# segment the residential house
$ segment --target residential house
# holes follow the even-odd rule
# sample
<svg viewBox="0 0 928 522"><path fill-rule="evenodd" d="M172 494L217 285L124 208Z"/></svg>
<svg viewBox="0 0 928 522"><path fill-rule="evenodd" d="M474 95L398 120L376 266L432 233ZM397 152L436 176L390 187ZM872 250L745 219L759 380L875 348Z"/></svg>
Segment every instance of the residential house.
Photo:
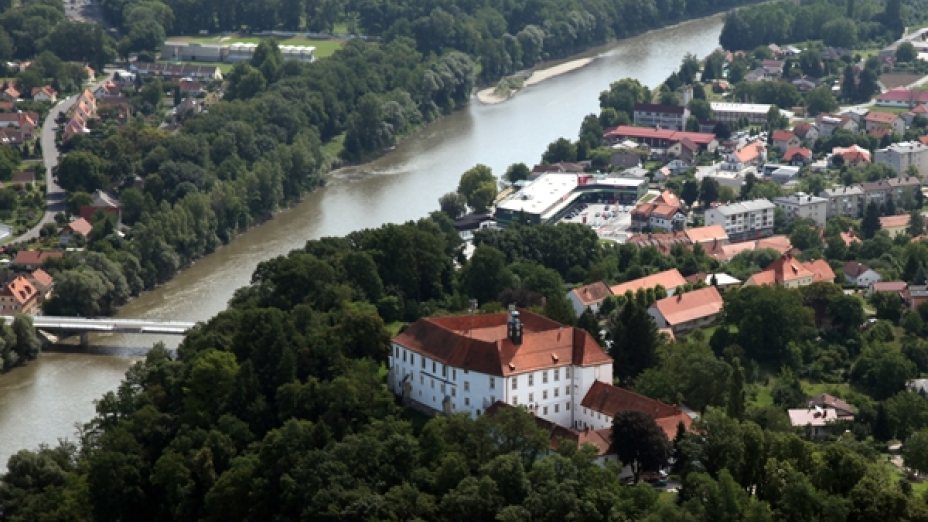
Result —
<svg viewBox="0 0 928 522"><path fill-rule="evenodd" d="M877 95L875 102L878 106L905 108L910 108L920 104L928 103L928 91L917 89L910 89L906 87L897 87Z"/></svg>
<svg viewBox="0 0 928 522"><path fill-rule="evenodd" d="M668 231L681 230L685 227L686 214L682 209L682 203L676 195L666 189L656 198L649 202L639 204L631 213L632 228L639 230L646 228Z"/></svg>
<svg viewBox="0 0 928 522"><path fill-rule="evenodd" d="M39 87L33 87L31 93L32 100L43 102L49 102L53 103L57 101L57 91L49 85Z"/></svg>
<svg viewBox="0 0 928 522"><path fill-rule="evenodd" d="M763 69L766 79L778 79L783 76L784 68L784 61L780 60L766 59L761 61L761 68Z"/></svg>
<svg viewBox="0 0 928 522"><path fill-rule="evenodd" d="M594 382L581 401L577 428L595 430L611 428L614 417L620 413L627 411L636 411L649 415L672 441L676 435L677 427L682 422L687 430L692 425L692 418L676 405L669 405L662 402L613 385L599 380Z"/></svg>
<svg viewBox="0 0 928 522"><path fill-rule="evenodd" d="M116 223L121 222L121 205L119 201L105 192L98 189L91 196L91 203L80 207L79 212L79 216L92 223L94 222L94 218L99 211L107 215L115 218Z"/></svg>
<svg viewBox="0 0 928 522"><path fill-rule="evenodd" d="M11 264L14 266L24 270L34 270L43 266L49 259L57 259L63 257L64 252L59 250L21 250L16 253Z"/></svg>
<svg viewBox="0 0 928 522"><path fill-rule="evenodd" d="M0 99L16 102L20 99L21 95L20 91L18 90L12 82L6 82L0 89Z"/></svg>
<svg viewBox="0 0 928 522"><path fill-rule="evenodd" d="M708 287L679 294L656 301L648 310L649 315L654 319L658 328L670 328L676 337L693 329L710 325L721 315L724 305L722 298L715 286Z"/></svg>
<svg viewBox="0 0 928 522"><path fill-rule="evenodd" d="M791 253L786 253L776 260L763 271L754 274L745 282L745 286L781 286L787 288L796 288L809 285L818 282L834 282L835 274L826 261L822 260L803 262L794 257Z"/></svg>
<svg viewBox="0 0 928 522"><path fill-rule="evenodd" d="M906 383L906 389L912 392L917 393L924 398L928 398L928 379L922 378L918 378L914 379L909 379Z"/></svg>
<svg viewBox="0 0 928 522"><path fill-rule="evenodd" d="M895 293L902 297L903 297L908 286L906 282L902 281L888 281L882 282L876 282L870 285L867 292L868 296L872 295L874 293Z"/></svg>
<svg viewBox="0 0 928 522"><path fill-rule="evenodd" d="M907 206L910 202L914 202L915 193L921 189L921 180L913 176L883 179L876 182L862 183L861 186L864 192L865 204L869 204L872 201L881 206L887 203L889 199L902 206Z"/></svg>
<svg viewBox="0 0 928 522"><path fill-rule="evenodd" d="M879 218L881 229L885 231L892 238L907 233L910 220L910 214L900 214L902 215L884 216Z"/></svg>
<svg viewBox="0 0 928 522"><path fill-rule="evenodd" d="M613 362L590 334L582 329L566 326L531 312L514 310L505 313L420 318L392 339L389 358L388 387L406 403L415 403L419 408L433 412L464 412L475 418L499 400L514 406L525 406L537 416L565 427L578 426L581 402L596 381L611 383L613 378Z"/></svg>
<svg viewBox="0 0 928 522"><path fill-rule="evenodd" d="M113 96L98 99L98 115L101 120L111 120L121 124L127 123L131 111L129 98L125 96Z"/></svg>
<svg viewBox="0 0 928 522"><path fill-rule="evenodd" d="M636 152L631 152L621 151L619 152L614 152L610 157L610 166L617 168L615 169L623 170L641 166L641 155Z"/></svg>
<svg viewBox="0 0 928 522"><path fill-rule="evenodd" d="M846 166L856 166L863 163L871 163L871 157L870 151L855 144L848 147L833 147L830 160L833 166L839 167Z"/></svg>
<svg viewBox="0 0 928 522"><path fill-rule="evenodd" d="M820 197L825 198L828 202L826 214L826 218L831 218L837 216L845 216L854 218L858 218L862 215L865 199L864 192L861 186L856 185L846 187L830 188L820 193Z"/></svg>
<svg viewBox="0 0 928 522"><path fill-rule="evenodd" d="M774 223L774 213L775 205L766 199L756 199L752 200L722 205L705 210L705 225L718 225L723 227L731 240L738 241L772 235Z"/></svg>
<svg viewBox="0 0 928 522"><path fill-rule="evenodd" d="M686 236L692 244L699 244L703 245L712 244L728 244L729 240L728 234L723 226L719 225L710 225L708 226L690 228L685 231Z"/></svg>
<svg viewBox="0 0 928 522"><path fill-rule="evenodd" d="M647 233L634 235L627 240L627 243L635 245L640 248L647 247L652 247L664 254L669 254L672 248L676 245L689 246L691 243L686 234L689 230L684 232L676 231L668 233Z"/></svg>
<svg viewBox="0 0 928 522"><path fill-rule="evenodd" d="M82 217L78 217L73 220L67 225L65 227L61 237L61 243L66 245L71 244L74 239L78 237L85 240L89 237L93 229L92 225L89 221Z"/></svg>
<svg viewBox="0 0 928 522"><path fill-rule="evenodd" d="M155 76L168 79L173 79L190 78L195 80L210 81L220 81L224 78L220 67L213 65L199 65L164 63L157 63L136 62L130 66L130 71L144 77L151 76Z"/></svg>
<svg viewBox="0 0 928 522"><path fill-rule="evenodd" d="M52 292L54 285L54 278L42 269L40 268L34 270L27 275L27 279L35 286L39 294L39 303L43 302L51 297Z"/></svg>
<svg viewBox="0 0 928 522"><path fill-rule="evenodd" d="M808 77L802 77L791 81L792 85L796 87L800 92L808 92L813 90L817 87L817 83Z"/></svg>
<svg viewBox="0 0 928 522"><path fill-rule="evenodd" d="M824 227L827 217L828 199L811 195L802 192L798 192L787 196L781 197L774 199L774 204L783 210L785 217L790 220L797 218L808 219L814 221L817 226Z"/></svg>
<svg viewBox="0 0 928 522"><path fill-rule="evenodd" d="M826 393L822 393L809 399L808 404L811 407L830 408L835 410L839 420L848 420L852 421L854 416L858 411L856 407L839 398Z"/></svg>
<svg viewBox="0 0 928 522"><path fill-rule="evenodd" d="M849 261L844 264L843 270L846 283L861 288L869 288L873 285L881 280L880 274L871 268L863 264L856 261Z"/></svg>
<svg viewBox="0 0 928 522"><path fill-rule="evenodd" d="M722 170L735 171L741 171L745 169L762 165L766 162L767 157L766 148L760 140L750 143L726 156L720 167Z"/></svg>
<svg viewBox="0 0 928 522"><path fill-rule="evenodd" d="M37 288L23 275L16 275L0 287L0 315L11 315L20 313L27 314L31 314L36 312L38 308L40 300L40 294Z"/></svg>
<svg viewBox="0 0 928 522"><path fill-rule="evenodd" d="M908 284L903 294L903 299L907 305L911 310L915 310L922 304L928 302L928 285L918 285Z"/></svg>
<svg viewBox="0 0 928 522"><path fill-rule="evenodd" d="M777 130L772 133L771 139L773 146L782 154L791 148L798 148L801 144L800 139L793 132L786 130Z"/></svg>
<svg viewBox="0 0 928 522"><path fill-rule="evenodd" d="M182 97L196 97L205 92L205 88L201 82L190 78L183 78L178 81L178 88Z"/></svg>
<svg viewBox="0 0 928 522"><path fill-rule="evenodd" d="M874 163L886 165L893 169L897 176L906 176L910 174L910 169L914 169L917 173L917 175L924 176L928 175L928 145L915 141L907 142L894 143L885 148L879 149L875 151Z"/></svg>
<svg viewBox="0 0 928 522"><path fill-rule="evenodd" d="M620 296L624 295L629 292L635 294L640 290L644 290L653 289L659 286L663 288L667 293L667 295L673 295L678 287L685 285L686 281L677 269L672 269L660 272L612 286L610 290L613 295Z"/></svg>
<svg viewBox="0 0 928 522"><path fill-rule="evenodd" d="M905 132L905 122L898 114L885 112L873 111L869 111L865 118L865 130L869 132L881 129L886 129L894 134L903 135Z"/></svg>
<svg viewBox="0 0 928 522"><path fill-rule="evenodd" d="M794 126L793 133L800 139L802 143L808 145L813 143L819 138L819 130L816 123L803 122Z"/></svg>
<svg viewBox="0 0 928 522"><path fill-rule="evenodd" d="M819 137L828 138L837 130L844 130L853 133L859 132L860 124L854 119L845 115L833 115L824 113L817 116L816 121Z"/></svg>
<svg viewBox="0 0 928 522"><path fill-rule="evenodd" d="M577 287L571 290L567 294L567 298L571 303L575 313L578 317L588 310L595 314L598 313L600 306L606 298L612 296L610 289L606 284L600 281L590 284Z"/></svg>
<svg viewBox="0 0 928 522"><path fill-rule="evenodd" d="M805 147L790 147L783 155L783 160L790 164L792 166L805 166L810 164L812 159L812 151Z"/></svg>
<svg viewBox="0 0 928 522"><path fill-rule="evenodd" d="M838 413L834 408L824 408L815 406L811 406L807 408L791 409L787 410L791 425L797 428L805 428L807 431L807 436L812 439L818 439L823 437L830 433L834 425L839 421L852 421L853 417L849 418L839 418Z"/></svg>
<svg viewBox="0 0 928 522"><path fill-rule="evenodd" d="M768 250L773 250L782 255L792 250L793 248L788 236L782 235L776 235L754 240L745 241L729 244L723 244L706 246L706 254L722 262L731 261L734 257L741 253L749 251Z"/></svg>
<svg viewBox="0 0 928 522"><path fill-rule="evenodd" d="M634 105L633 116L634 124L640 126L674 130L681 131L685 130L687 120L690 114L689 108L674 105L654 104L647 104L639 103Z"/></svg>
<svg viewBox="0 0 928 522"><path fill-rule="evenodd" d="M122 94L120 85L112 80L106 80L96 87L93 93L96 99L100 100L109 97L119 96Z"/></svg>

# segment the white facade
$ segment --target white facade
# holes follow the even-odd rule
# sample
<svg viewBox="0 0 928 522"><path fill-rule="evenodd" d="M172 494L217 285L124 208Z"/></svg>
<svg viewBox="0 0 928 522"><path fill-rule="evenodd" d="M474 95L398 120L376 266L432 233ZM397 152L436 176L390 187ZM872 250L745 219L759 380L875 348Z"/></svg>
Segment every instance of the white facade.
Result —
<svg viewBox="0 0 928 522"><path fill-rule="evenodd" d="M748 201L719 206L705 211L705 226L717 225L722 226L731 239L735 241L746 238L771 234L774 226L774 213L775 205L769 201L764 199Z"/></svg>
<svg viewBox="0 0 928 522"><path fill-rule="evenodd" d="M826 222L828 209L828 200L820 197L814 196L799 192L786 197L781 197L774 200L775 205L783 210L786 217L791 220L796 218L809 219L815 222L817 226L824 227Z"/></svg>
<svg viewBox="0 0 928 522"><path fill-rule="evenodd" d="M828 201L827 208L826 217L845 216L856 218L861 216L863 208L864 196L863 189L858 185L847 187L843 187L827 189L819 194Z"/></svg>
<svg viewBox="0 0 928 522"><path fill-rule="evenodd" d="M906 142L902 143L895 143L883 149L876 150L874 163L887 165L895 171L897 176L906 176L910 167L917 169L919 175L923 176L928 175L928 146L918 142Z"/></svg>
<svg viewBox="0 0 928 522"><path fill-rule="evenodd" d="M594 381L612 382L612 362L586 367L567 364L554 368L526 372L508 376L491 375L446 365L422 355L399 344L393 343L389 361L392 391L435 411L448 413L467 412L473 417L483 414L489 406L499 400L511 405L528 407L537 416L562 426L575 427L575 414L580 403Z"/></svg>

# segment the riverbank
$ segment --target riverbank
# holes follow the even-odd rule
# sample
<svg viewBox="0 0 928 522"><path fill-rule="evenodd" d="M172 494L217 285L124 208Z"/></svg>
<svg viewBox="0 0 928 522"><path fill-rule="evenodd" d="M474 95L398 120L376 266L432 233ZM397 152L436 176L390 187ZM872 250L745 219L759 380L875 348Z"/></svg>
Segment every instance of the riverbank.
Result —
<svg viewBox="0 0 928 522"><path fill-rule="evenodd" d="M532 86L549 79L568 73L586 66L594 61L595 57L585 57L575 59L552 66L532 71L525 80L521 82L521 86L510 89L508 93L499 93L499 85L489 88L483 89L477 92L476 97L481 103L489 105L501 103L509 99L526 87ZM523 73L516 73L516 77Z"/></svg>

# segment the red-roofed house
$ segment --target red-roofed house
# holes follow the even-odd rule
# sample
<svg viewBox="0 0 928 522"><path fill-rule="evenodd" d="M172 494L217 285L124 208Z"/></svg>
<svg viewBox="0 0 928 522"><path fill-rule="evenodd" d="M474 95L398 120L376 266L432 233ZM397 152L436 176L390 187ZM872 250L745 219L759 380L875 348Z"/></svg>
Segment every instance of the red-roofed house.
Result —
<svg viewBox="0 0 928 522"><path fill-rule="evenodd" d="M55 259L63 257L64 252L57 250L19 250L13 260L11 265L27 270L34 270L41 267L50 259Z"/></svg>
<svg viewBox="0 0 928 522"><path fill-rule="evenodd" d="M722 225L710 225L706 226L686 229L685 233L688 239L694 244L700 244L704 245L711 244L727 244L730 238Z"/></svg>
<svg viewBox="0 0 928 522"><path fill-rule="evenodd" d="M915 90L904 87L897 87L881 94L876 97L876 105L895 107L910 107L922 103L928 103L928 91L920 90Z"/></svg>
<svg viewBox="0 0 928 522"><path fill-rule="evenodd" d="M803 122L794 126L793 133L804 143L810 144L815 142L818 138L820 134L817 126L815 123Z"/></svg>
<svg viewBox="0 0 928 522"><path fill-rule="evenodd" d="M722 312L724 304L721 296L714 286L704 288L671 296L657 301L648 309L648 313L655 321L659 328L670 327L676 336L693 329L709 325L715 321Z"/></svg>
<svg viewBox="0 0 928 522"><path fill-rule="evenodd" d="M665 199L660 197L650 202L639 204L631 213L632 228L639 231L648 228L665 231L682 230L685 226L686 214L682 209L678 198L668 191L664 192L669 195L670 203L664 203Z"/></svg>
<svg viewBox="0 0 928 522"><path fill-rule="evenodd" d="M587 331L558 323L540 315L515 310L507 313L422 318L408 326L392 340L388 379L390 389L405 400L431 412L465 412L477 417L498 400L516 406L527 406L539 417L563 426L574 426L580 402L595 381L612 382L612 360Z"/></svg>
<svg viewBox="0 0 928 522"><path fill-rule="evenodd" d="M892 239L899 235L906 233L910 222L910 214L900 214L902 215L884 216L879 218L881 229L887 232Z"/></svg>
<svg viewBox="0 0 928 522"><path fill-rule="evenodd" d="M596 381L590 388L581 401L581 410L578 415L580 424L577 428L594 430L611 428L613 419L617 414L628 411L635 411L647 414L654 419L671 441L675 437L678 424L682 422L688 430L693 420L678 406L668 404L604 382Z"/></svg>
<svg viewBox="0 0 928 522"><path fill-rule="evenodd" d="M20 91L11 83L8 83L4 85L0 91L0 98L14 102L19 100L21 95Z"/></svg>
<svg viewBox="0 0 928 522"><path fill-rule="evenodd" d="M870 151L855 144L848 147L833 147L831 162L837 165L836 158L840 156L842 165L853 166L863 163L871 163L871 155Z"/></svg>
<svg viewBox="0 0 928 522"><path fill-rule="evenodd" d="M93 227L87 220L81 217L78 217L73 220L65 227L67 231L85 238L89 236L92 231Z"/></svg>
<svg viewBox="0 0 928 522"><path fill-rule="evenodd" d="M573 289L567 293L567 297L573 306L575 313L578 317L587 310L591 310L594 314L597 313L603 301L612 294L608 286L603 281L581 286Z"/></svg>
<svg viewBox="0 0 928 522"><path fill-rule="evenodd" d="M81 206L79 210L79 216L92 223L94 222L94 217L99 211L114 218L118 224L121 220L121 207L120 202L102 190L96 190L92 196L92 201L90 205Z"/></svg>
<svg viewBox="0 0 928 522"><path fill-rule="evenodd" d="M613 295L621 296L629 292L634 294L641 290L651 289L660 286L664 288L668 295L673 295L677 287L686 285L686 281L680 272L676 269L670 269L616 285L610 288Z"/></svg>
<svg viewBox="0 0 928 522"><path fill-rule="evenodd" d="M905 132L905 122L899 115L892 113L876 111L869 111L865 118L865 131L870 132L879 129L886 129L895 134L903 135Z"/></svg>
<svg viewBox="0 0 928 522"><path fill-rule="evenodd" d="M801 143L799 138L793 132L786 130L775 130L772 135L772 142L774 147L778 149L782 153L784 153L791 148L799 147Z"/></svg>
<svg viewBox="0 0 928 522"><path fill-rule="evenodd" d="M30 314L36 311L39 305L40 295L36 287L25 276L19 275L0 287L0 314L5 315L12 315L18 313Z"/></svg>
<svg viewBox="0 0 928 522"><path fill-rule="evenodd" d="M29 281L36 287L40 295L40 302L49 298L54 285L54 278L42 269L36 269L29 274L28 277Z"/></svg>
<svg viewBox="0 0 928 522"><path fill-rule="evenodd" d="M31 93L32 99L36 101L49 102L53 103L57 101L57 91L49 85L39 87L33 87Z"/></svg>
<svg viewBox="0 0 928 522"><path fill-rule="evenodd" d="M710 133L687 132L631 126L620 126L604 131L603 140L610 145L627 140L632 140L636 142L645 144L652 148L667 149L672 145L679 142L685 138L698 145L701 151L714 152L718 146L718 142L714 134Z"/></svg>
<svg viewBox="0 0 928 522"><path fill-rule="evenodd" d="M825 260L819 260L808 262L803 262L795 258L788 252L775 261L764 270L753 275L745 282L745 286L781 286L787 288L796 288L809 285L816 282L834 282L835 274Z"/></svg>
<svg viewBox="0 0 928 522"><path fill-rule="evenodd" d="M807 165L811 162L812 156L812 151L805 147L791 147L783 154L783 159L791 165L798 166Z"/></svg>

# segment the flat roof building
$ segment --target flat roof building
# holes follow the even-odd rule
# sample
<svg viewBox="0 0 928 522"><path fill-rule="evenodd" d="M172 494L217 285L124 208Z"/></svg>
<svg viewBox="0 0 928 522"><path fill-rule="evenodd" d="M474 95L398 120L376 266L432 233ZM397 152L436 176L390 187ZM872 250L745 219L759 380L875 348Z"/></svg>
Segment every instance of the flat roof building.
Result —
<svg viewBox="0 0 928 522"><path fill-rule="evenodd" d="M715 119L719 121L731 124L736 124L743 119L750 124L757 124L766 123L767 119L767 115L771 107L776 107L775 105L765 104L734 103L730 102L710 102L710 107ZM794 117L794 113L780 109L781 115L789 119Z"/></svg>

